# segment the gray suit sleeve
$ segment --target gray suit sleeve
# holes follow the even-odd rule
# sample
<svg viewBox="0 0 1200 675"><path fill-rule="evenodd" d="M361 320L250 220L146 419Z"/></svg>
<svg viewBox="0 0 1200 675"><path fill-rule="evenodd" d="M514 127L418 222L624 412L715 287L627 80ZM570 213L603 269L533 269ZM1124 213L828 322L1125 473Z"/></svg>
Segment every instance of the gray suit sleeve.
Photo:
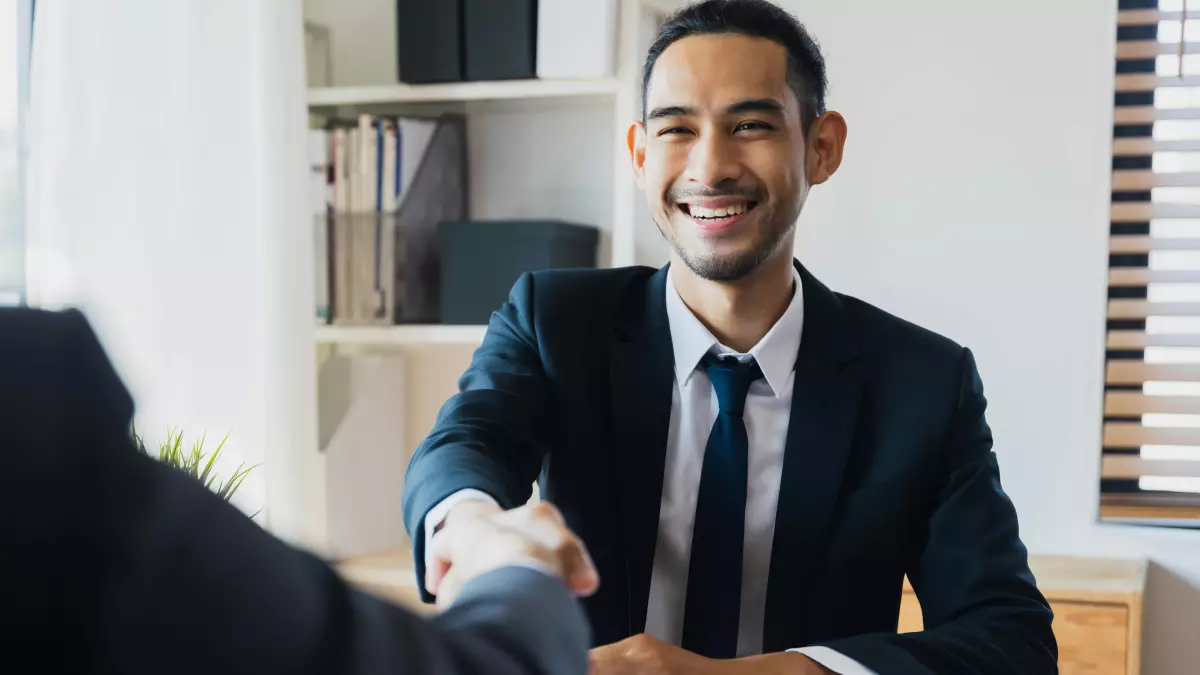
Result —
<svg viewBox="0 0 1200 675"><path fill-rule="evenodd" d="M381 601L366 595L356 599L356 622L364 631L358 636L360 655L370 655L369 663L361 661L355 673L420 673L424 675L584 675L587 671L590 630L581 608L559 580L532 569L509 567L486 574L466 585L454 606L430 622L401 612ZM390 653L392 658L379 658Z"/></svg>

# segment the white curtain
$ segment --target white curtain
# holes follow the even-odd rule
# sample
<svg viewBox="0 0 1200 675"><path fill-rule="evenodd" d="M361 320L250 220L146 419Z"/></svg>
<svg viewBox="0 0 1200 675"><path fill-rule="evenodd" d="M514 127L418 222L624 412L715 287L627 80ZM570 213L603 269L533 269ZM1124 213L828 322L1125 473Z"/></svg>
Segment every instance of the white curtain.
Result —
<svg viewBox="0 0 1200 675"><path fill-rule="evenodd" d="M227 470L240 461L264 464L244 485L236 503L248 512L267 507L260 520L284 536L304 542L323 526L309 504L317 462L311 418L313 393L312 248L306 194L306 125L302 11L300 0L113 0L81 2L39 1L33 44L28 211L29 298L32 305L81 307L89 316L138 402L138 429L151 438L161 437L169 426L179 426L191 437L205 430L211 443L230 432Z"/></svg>

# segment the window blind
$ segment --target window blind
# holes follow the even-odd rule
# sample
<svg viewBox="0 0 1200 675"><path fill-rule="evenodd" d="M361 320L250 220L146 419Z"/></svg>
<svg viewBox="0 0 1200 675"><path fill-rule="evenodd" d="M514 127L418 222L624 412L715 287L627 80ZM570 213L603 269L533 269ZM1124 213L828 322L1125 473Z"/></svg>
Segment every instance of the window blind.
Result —
<svg viewBox="0 0 1200 675"><path fill-rule="evenodd" d="M1194 10L1182 0L1119 0L1115 79L1107 334L1100 510L1102 519L1200 526L1200 1L1193 0Z"/></svg>

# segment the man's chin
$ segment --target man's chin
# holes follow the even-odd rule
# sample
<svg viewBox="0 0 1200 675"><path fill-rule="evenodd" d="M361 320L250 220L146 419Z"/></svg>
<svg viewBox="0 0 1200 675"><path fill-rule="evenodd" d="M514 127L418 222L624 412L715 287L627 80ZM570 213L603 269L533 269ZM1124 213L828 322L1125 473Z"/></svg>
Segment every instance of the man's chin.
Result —
<svg viewBox="0 0 1200 675"><path fill-rule="evenodd" d="M720 252L708 251L704 252L688 251L677 249L677 253L687 268L699 277L709 281L720 282L730 282L739 280L754 272L762 262L762 258L753 251Z"/></svg>

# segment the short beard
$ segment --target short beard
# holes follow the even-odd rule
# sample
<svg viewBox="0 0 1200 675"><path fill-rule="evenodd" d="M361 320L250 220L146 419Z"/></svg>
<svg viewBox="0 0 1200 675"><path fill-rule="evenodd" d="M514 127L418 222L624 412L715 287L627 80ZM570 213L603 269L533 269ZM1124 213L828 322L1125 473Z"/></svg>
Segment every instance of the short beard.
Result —
<svg viewBox="0 0 1200 675"><path fill-rule="evenodd" d="M794 225L767 229L747 252L735 254L699 256L690 254L672 237L667 236L663 228L659 226L660 231L685 265L700 278L715 282L733 282L744 278L756 270L777 251L781 243Z"/></svg>

